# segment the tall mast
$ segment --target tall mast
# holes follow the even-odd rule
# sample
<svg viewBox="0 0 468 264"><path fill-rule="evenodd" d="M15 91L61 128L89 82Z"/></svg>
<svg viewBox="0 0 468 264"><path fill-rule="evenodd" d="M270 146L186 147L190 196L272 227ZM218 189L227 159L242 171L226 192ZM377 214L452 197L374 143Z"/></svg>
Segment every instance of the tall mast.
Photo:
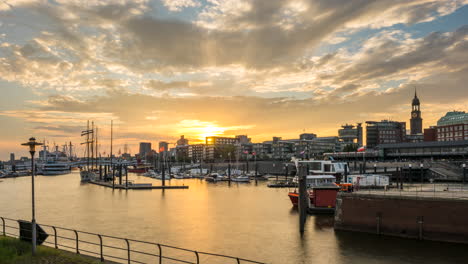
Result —
<svg viewBox="0 0 468 264"><path fill-rule="evenodd" d="M98 128L96 125L95 136L95 150L96 164L96 168L98 168Z"/></svg>
<svg viewBox="0 0 468 264"><path fill-rule="evenodd" d="M87 169L89 172L90 164L90 158L89 153L90 153L89 136L89 119L87 122L87 142L86 140L87 148Z"/></svg>
<svg viewBox="0 0 468 264"><path fill-rule="evenodd" d="M110 153L110 165L112 169L112 157L113 153L112 155L113 151L113 120L111 120L111 138Z"/></svg>

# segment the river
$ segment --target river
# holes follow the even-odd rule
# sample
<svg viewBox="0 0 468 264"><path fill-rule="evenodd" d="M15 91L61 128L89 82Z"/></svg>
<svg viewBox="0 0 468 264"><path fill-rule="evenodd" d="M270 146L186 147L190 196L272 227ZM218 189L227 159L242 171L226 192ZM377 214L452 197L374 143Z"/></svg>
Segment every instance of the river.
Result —
<svg viewBox="0 0 468 264"><path fill-rule="evenodd" d="M298 214L292 207L287 195L287 189L267 189L266 182L250 183L208 183L200 179L172 180L167 184L178 185L188 185L190 189L172 190L117 190L89 184L80 184L78 171L62 176L36 176L36 214L37 222L91 232L167 244L202 251L231 255L268 263L287 264L294 263L357 263L361 264L374 263L466 263L468 252L465 245L409 240L346 232L335 232L333 228L333 216L308 216L305 233L301 236L298 230ZM2 179L0 183L0 216L16 219L31 219L31 192L30 177L15 178ZM155 185L160 185L160 181L131 174L129 179L139 182L151 182Z"/></svg>

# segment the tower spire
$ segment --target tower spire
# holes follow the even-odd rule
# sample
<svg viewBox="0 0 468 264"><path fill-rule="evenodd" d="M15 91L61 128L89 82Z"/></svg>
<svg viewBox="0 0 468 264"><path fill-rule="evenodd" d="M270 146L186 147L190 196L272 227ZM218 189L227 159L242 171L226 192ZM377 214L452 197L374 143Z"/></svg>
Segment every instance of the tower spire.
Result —
<svg viewBox="0 0 468 264"><path fill-rule="evenodd" d="M417 90L415 86L415 98L417 98Z"/></svg>

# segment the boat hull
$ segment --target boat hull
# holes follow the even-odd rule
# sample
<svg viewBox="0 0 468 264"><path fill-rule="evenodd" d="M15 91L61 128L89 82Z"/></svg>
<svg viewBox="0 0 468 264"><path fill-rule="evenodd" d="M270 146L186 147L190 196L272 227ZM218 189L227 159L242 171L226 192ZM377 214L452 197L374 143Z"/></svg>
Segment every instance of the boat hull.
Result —
<svg viewBox="0 0 468 264"><path fill-rule="evenodd" d="M300 195L296 192L289 192L288 195L293 206L296 207L298 206L299 196ZM309 194L309 198L312 205L313 202L313 196L310 192Z"/></svg>

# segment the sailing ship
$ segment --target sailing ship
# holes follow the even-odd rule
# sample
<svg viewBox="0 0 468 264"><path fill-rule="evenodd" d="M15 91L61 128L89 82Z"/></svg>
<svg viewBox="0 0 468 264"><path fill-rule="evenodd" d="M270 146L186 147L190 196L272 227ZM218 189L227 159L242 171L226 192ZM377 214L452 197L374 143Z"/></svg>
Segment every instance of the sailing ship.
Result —
<svg viewBox="0 0 468 264"><path fill-rule="evenodd" d="M81 136L86 136L86 141L80 144L86 144L86 161L87 159L86 165L83 169L82 167L80 172L81 182L88 182L96 179L96 174L94 170L93 169L90 158L94 159L94 142L95 144L94 135L95 137L94 128L94 122L92 125L92 129L90 129L89 125L89 121L88 119L87 125L87 129L84 131L82 131ZM90 157L90 153L91 155L93 157Z"/></svg>

